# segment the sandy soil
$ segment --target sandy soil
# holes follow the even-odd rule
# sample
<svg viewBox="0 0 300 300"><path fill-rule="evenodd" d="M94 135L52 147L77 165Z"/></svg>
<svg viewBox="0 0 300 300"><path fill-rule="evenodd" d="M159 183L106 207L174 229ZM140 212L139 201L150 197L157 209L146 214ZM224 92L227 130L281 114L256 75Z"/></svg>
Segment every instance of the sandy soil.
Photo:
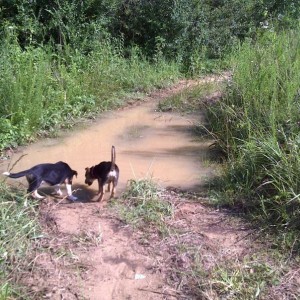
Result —
<svg viewBox="0 0 300 300"><path fill-rule="evenodd" d="M208 269L215 264L215 260L231 257L241 257L250 246L248 235L250 231L241 224L229 222L229 217L226 213L213 210L202 204L203 198L185 197L173 191L164 191L162 197L173 203L175 208L174 215L169 221L170 225L178 233L161 239L156 232L148 232L146 236L143 232L136 230L120 221L116 216L106 205L101 207L92 203L79 203L75 204L63 203L56 204L50 200L44 201L40 208L40 220L44 230L44 238L36 242L36 252L33 256L32 269L29 276L26 272L21 281L28 285L33 299L116 299L198 299L190 294L191 282L177 274L178 270L189 269L192 258L185 252L178 252L178 244L197 248L204 262L204 266Z"/></svg>

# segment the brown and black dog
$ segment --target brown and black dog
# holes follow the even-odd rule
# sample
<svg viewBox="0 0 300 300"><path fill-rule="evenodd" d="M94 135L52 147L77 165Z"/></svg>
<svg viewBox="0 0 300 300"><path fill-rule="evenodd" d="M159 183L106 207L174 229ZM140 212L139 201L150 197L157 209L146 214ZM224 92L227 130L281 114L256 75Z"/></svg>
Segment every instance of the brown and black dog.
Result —
<svg viewBox="0 0 300 300"><path fill-rule="evenodd" d="M119 169L115 162L116 160L115 148L116 147L112 146L111 151L111 161L104 161L96 165L89 168L85 168L85 184L91 185L97 178L98 182L98 188L99 186L98 192L99 198L98 196L98 201L102 201L104 194L104 185L108 183L108 190L110 193L110 186L112 183L112 188L110 198L114 197L119 177Z"/></svg>

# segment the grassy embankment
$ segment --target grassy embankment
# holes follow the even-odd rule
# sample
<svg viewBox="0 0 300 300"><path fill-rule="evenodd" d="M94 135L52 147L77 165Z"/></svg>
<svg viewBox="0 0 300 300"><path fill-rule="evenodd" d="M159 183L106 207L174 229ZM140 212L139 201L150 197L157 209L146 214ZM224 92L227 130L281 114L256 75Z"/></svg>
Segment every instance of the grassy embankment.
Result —
<svg viewBox="0 0 300 300"><path fill-rule="evenodd" d="M179 66L173 62L168 62L159 56L155 58L155 63L151 63L142 56L136 48L132 49L129 58L125 59L122 54L121 46L106 42L101 43L88 56L67 48L61 54L53 52L49 49L38 48L22 51L18 45L6 42L0 48L0 63L1 67L0 82L0 130L1 134L0 141L0 151L6 147L13 146L33 140L37 135L53 133L60 128L66 128L73 125L75 118L92 116L101 111L112 109L124 103L129 94L132 97L155 88L170 84L180 77Z"/></svg>
<svg viewBox="0 0 300 300"><path fill-rule="evenodd" d="M209 108L209 118L212 131L217 140L218 145L223 151L227 158L218 186L219 188L215 198L217 203L240 207L246 212L250 212L253 218L277 229L282 233L292 231L296 233L300 227L300 175L300 125L299 121L300 101L300 39L298 30L283 32L278 34L270 32L262 37L257 44L244 43L233 58L233 76L222 101ZM295 239L289 241L292 245ZM295 246L299 247L297 240Z"/></svg>

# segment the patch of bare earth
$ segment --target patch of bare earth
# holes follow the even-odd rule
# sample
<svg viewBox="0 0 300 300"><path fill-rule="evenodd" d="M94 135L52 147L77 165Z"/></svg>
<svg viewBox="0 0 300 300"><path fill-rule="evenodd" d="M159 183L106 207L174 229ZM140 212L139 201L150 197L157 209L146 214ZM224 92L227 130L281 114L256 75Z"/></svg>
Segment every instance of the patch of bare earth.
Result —
<svg viewBox="0 0 300 300"><path fill-rule="evenodd" d="M174 216L167 222L172 233L163 239L155 230L145 233L125 224L106 206L101 206L96 202L84 203L55 203L51 200L45 200L40 208L40 221L43 228L44 237L36 241L36 253L32 254L31 270L23 274L21 281L29 287L31 299L166 299L193 299L192 286L197 282L188 282L188 276L182 276L182 272L189 272L194 257L190 256L188 249L194 248L201 257L203 265L208 269L215 264L215 260L231 257L239 257L249 248L250 242L247 238L248 231L240 224L231 225L224 213L210 209L194 199L185 198L172 191L165 191L163 197L174 204Z"/></svg>

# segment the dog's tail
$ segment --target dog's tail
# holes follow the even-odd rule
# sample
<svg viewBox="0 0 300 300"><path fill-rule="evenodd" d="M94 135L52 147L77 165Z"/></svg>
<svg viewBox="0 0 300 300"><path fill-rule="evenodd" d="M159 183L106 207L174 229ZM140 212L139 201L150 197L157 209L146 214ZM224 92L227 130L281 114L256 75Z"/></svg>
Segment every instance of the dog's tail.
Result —
<svg viewBox="0 0 300 300"><path fill-rule="evenodd" d="M115 151L115 147L113 146L112 145L111 152L111 167L110 171L114 171L115 169L116 155Z"/></svg>
<svg viewBox="0 0 300 300"><path fill-rule="evenodd" d="M11 178L19 178L25 176L29 174L29 170L26 170L22 171L18 173L15 173L5 172L2 174Z"/></svg>

